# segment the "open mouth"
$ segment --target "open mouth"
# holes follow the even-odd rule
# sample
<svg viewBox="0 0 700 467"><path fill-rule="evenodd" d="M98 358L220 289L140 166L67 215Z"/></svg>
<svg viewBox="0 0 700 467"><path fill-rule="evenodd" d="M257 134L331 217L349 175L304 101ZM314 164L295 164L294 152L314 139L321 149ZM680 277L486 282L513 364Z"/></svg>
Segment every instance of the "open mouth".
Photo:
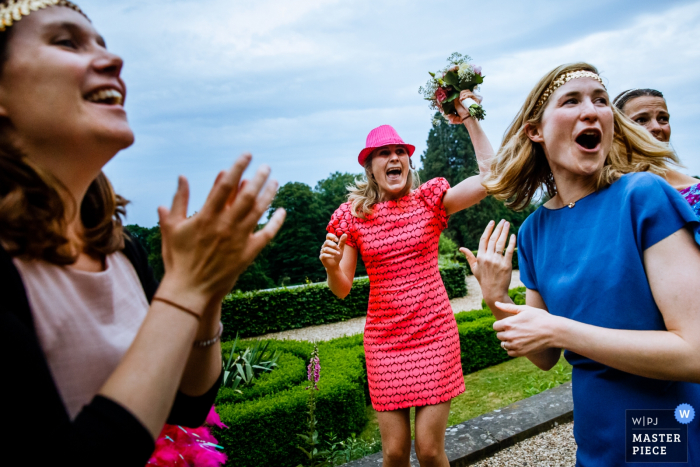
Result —
<svg viewBox="0 0 700 467"><path fill-rule="evenodd" d="M122 93L117 90L113 88L109 88L105 89L101 89L93 92L85 96L85 99L90 102L107 105L122 105L124 99Z"/></svg>
<svg viewBox="0 0 700 467"><path fill-rule="evenodd" d="M400 180L402 172L402 169L399 167L394 167L387 169L386 173L387 179L387 180L392 181Z"/></svg>
<svg viewBox="0 0 700 467"><path fill-rule="evenodd" d="M575 140L577 144L586 150L595 150L599 145L602 139L602 135L600 131L596 129L589 129L583 131Z"/></svg>

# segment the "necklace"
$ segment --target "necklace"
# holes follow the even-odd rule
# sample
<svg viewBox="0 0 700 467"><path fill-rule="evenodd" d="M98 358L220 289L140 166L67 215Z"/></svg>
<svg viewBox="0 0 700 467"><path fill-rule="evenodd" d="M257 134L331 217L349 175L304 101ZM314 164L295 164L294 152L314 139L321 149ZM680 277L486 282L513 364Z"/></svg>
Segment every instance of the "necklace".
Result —
<svg viewBox="0 0 700 467"><path fill-rule="evenodd" d="M575 201L570 202L567 204L562 201L563 205L571 209L575 207L577 202L589 195L596 190L592 190L580 197Z"/></svg>

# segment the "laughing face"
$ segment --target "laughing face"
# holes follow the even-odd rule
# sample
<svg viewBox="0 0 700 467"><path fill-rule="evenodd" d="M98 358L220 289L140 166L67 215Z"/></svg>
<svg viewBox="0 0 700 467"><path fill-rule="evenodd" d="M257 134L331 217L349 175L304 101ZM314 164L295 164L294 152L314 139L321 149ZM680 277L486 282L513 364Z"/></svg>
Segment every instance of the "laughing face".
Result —
<svg viewBox="0 0 700 467"><path fill-rule="evenodd" d="M559 176L568 177L589 177L596 174L603 166L607 155L611 149L614 135L614 118L607 91L597 80L590 78L580 78L572 80L558 88L548 100L540 123L530 126L528 133L530 139L541 144L555 178Z"/></svg>
<svg viewBox="0 0 700 467"><path fill-rule="evenodd" d="M407 183L410 168L409 163L409 156L404 146L398 145L388 145L377 149L373 152L371 162L371 172L381 191L381 200L384 201L398 198L406 194L410 188Z"/></svg>
<svg viewBox="0 0 700 467"><path fill-rule="evenodd" d="M128 124L123 104L126 94L126 87L120 76L123 63L121 58L107 51L104 41L92 25L85 17L69 8L55 6L34 12L24 17L3 34L12 34L8 37L7 56L0 78L0 116L7 118L11 124L9 130L14 141L29 156L44 154L46 159L59 158L58 154L81 154L117 152L133 143L133 134ZM84 160L85 165L90 165L91 160ZM55 166L63 161L53 160Z"/></svg>

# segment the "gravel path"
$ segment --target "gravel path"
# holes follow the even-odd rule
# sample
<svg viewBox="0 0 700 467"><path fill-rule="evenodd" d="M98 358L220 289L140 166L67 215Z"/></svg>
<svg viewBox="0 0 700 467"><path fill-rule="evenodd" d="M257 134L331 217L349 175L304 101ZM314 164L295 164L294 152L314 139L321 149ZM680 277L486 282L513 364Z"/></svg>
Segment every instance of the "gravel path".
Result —
<svg viewBox="0 0 700 467"><path fill-rule="evenodd" d="M573 467L575 463L576 452L577 446L573 437L573 422L557 426L549 431L536 435L499 452L488 458L471 465L471 467L519 467L523 466L534 467Z"/></svg>
<svg viewBox="0 0 700 467"><path fill-rule="evenodd" d="M283 340L287 339L307 341L324 341L340 337L359 334L363 333L366 317L358 317L346 321L303 328L268 334L258 337L261 339L274 339ZM457 298L450 301L454 313L473 310L481 308L482 294L481 290L474 276L471 275L466 278L468 293L466 297ZM523 285L519 278L519 271L515 270L512 274L512 278L510 288L518 287Z"/></svg>

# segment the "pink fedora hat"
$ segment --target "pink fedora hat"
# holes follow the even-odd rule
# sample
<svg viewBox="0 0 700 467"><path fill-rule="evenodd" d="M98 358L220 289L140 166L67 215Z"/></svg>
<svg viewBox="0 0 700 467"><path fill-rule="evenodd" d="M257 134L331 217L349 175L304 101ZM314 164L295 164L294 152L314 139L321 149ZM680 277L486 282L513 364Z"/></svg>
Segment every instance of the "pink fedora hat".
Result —
<svg viewBox="0 0 700 467"><path fill-rule="evenodd" d="M360 153L358 157L358 161L362 167L363 166L367 157L377 148L388 145L401 145L405 147L410 157L415 152L415 146L405 143L398 134L394 128L389 125L382 125L372 130L368 135L366 141L366 146Z"/></svg>

